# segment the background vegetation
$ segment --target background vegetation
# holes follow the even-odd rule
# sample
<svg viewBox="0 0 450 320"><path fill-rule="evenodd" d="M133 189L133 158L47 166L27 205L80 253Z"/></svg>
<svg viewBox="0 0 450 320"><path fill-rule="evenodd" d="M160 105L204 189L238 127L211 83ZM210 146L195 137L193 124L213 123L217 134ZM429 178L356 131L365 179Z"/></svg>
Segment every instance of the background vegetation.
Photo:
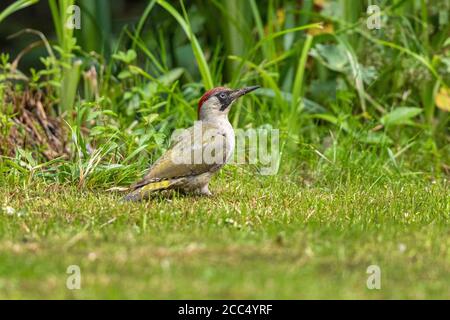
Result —
<svg viewBox="0 0 450 320"><path fill-rule="evenodd" d="M341 297L369 296L359 275L345 278L356 269L363 272L374 256L387 264L394 257L390 270L402 270L411 264L409 278L393 271L398 292L391 288L377 297L448 297L448 280L443 279L450 261L448 242L450 147L449 122L450 100L450 1L404 0L385 1L345 0L239 0L209 1L10 0L0 3L0 247L4 248L0 265L0 284L8 298L28 295L71 296L52 275L62 266L52 263L36 271L56 249L68 250L60 264L86 259L85 267L92 277L87 281L97 289L80 294L84 297L101 296L108 284L121 287L120 275L130 269L128 264L113 271L113 278L96 279L100 268L122 261L113 254L131 249L129 259L163 268L172 258L182 264L174 271L179 283L154 297L181 297L190 274L201 274L190 293L200 297L211 294L217 297L270 297L270 287L284 297L321 297L337 291ZM218 199L208 200L171 198L158 200L156 205L116 205L120 188L129 186L166 149L172 129L190 126L196 118L196 103L205 90L220 85L237 87L256 84L264 87L235 105L229 118L235 127L278 128L282 134L277 177L260 177L257 166L229 167L221 173L217 181ZM367 26L369 4L381 7L381 29L370 30ZM108 291L108 296L146 296L145 288L138 285L140 266L131 275L137 293ZM76 3L81 9L81 28L73 30L66 27L73 14L65 9ZM256 281L267 280L259 293L252 281L239 290L242 278L232 276L235 269ZM187 261L171 248L192 246L202 247ZM225 257L211 253L222 249L230 253L227 269L213 267ZM246 258L259 256L264 267L252 276L253 264ZM292 265L309 263L306 274L295 274ZM307 281L303 292L289 286L292 280ZM362 258L358 249L364 241L372 254ZM278 267L269 267L273 254L283 261ZM159 248L168 252L148 258L141 251L159 252ZM149 280L156 289L164 275L160 274ZM399 247L411 249L406 256L390 249ZM185 220L191 201L197 209ZM13 261L32 266L20 271ZM315 282L318 276L330 282L330 286ZM434 262L432 271L426 268L425 260ZM94 263L99 256L115 257ZM232 249L245 243L244 252ZM230 238L217 243L217 235ZM267 277L275 272L280 275L271 280ZM254 191L254 183L265 190ZM205 254L209 260L201 267ZM161 231L159 240L152 235ZM27 285L34 289L26 294ZM414 287L406 285L415 279Z"/></svg>

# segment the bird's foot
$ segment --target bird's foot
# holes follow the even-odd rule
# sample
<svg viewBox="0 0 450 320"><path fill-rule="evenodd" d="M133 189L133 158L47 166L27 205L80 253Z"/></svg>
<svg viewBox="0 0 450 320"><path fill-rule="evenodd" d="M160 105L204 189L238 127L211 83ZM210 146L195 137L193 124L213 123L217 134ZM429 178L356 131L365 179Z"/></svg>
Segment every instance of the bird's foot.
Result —
<svg viewBox="0 0 450 320"><path fill-rule="evenodd" d="M212 196L212 194L209 190L208 185L205 185L205 186L197 190L197 192L199 195L206 196Z"/></svg>
<svg viewBox="0 0 450 320"><path fill-rule="evenodd" d="M213 196L213 194L208 190L205 192L201 192L201 195L209 197Z"/></svg>

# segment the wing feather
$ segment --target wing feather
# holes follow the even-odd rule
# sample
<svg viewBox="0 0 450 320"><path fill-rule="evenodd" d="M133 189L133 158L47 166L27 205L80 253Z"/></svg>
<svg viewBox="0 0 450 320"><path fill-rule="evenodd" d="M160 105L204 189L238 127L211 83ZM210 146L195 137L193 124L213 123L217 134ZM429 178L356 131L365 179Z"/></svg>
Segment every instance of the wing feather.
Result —
<svg viewBox="0 0 450 320"><path fill-rule="evenodd" d="M225 137L219 128L207 123L203 123L202 127L202 132L200 141L195 135L194 130L194 126L188 129L176 138L174 142L168 150L150 167L149 171L142 181L135 184L132 188L136 189L156 181L199 175L200 174L217 170L224 164L227 152L226 149ZM222 150L223 158L222 163L218 162L208 163L204 160L204 156L200 159L196 159L194 154L198 153L201 148L201 156L213 150Z"/></svg>

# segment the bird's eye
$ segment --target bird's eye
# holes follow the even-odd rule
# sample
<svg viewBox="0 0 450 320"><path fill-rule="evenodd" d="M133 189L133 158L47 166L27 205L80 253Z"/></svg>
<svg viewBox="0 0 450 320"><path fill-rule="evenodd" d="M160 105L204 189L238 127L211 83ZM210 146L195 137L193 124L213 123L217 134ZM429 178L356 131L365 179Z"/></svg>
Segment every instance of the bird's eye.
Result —
<svg viewBox="0 0 450 320"><path fill-rule="evenodd" d="M225 93L221 93L220 96L220 98L225 99L226 98L226 94Z"/></svg>

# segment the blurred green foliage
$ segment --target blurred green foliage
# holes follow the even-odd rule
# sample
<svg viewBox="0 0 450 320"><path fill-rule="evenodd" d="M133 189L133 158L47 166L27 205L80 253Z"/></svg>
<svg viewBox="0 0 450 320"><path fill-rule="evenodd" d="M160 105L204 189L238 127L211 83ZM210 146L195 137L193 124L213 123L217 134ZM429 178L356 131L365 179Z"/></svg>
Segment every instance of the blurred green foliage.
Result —
<svg viewBox="0 0 450 320"><path fill-rule="evenodd" d="M51 170L43 174L61 181L78 181L82 185L89 174L100 177L92 186L128 182L141 173L148 163L163 151L173 128L189 126L196 118L196 104L203 91L213 86L224 85L232 87L260 84L263 89L235 105L231 117L233 125L241 127L276 127L282 131L283 169L289 170L300 165L318 161L330 166L345 165L354 159L339 162L338 154L345 154L349 148L374 154L381 159L379 168L388 172L425 171L435 176L448 172L450 144L446 98L450 81L450 46L449 1L400 0L392 1L338 0L308 1L268 0L262 1L214 0L174 1L42 0L37 4L15 13L18 17L28 18L11 30L11 17L0 22L2 39L25 28L42 29L42 34L27 31L7 40L1 68L2 92L7 88L40 90L45 93L44 104L51 116L63 118L67 123L72 159L59 160L58 176ZM74 3L81 8L81 30L69 30L64 25L71 13L64 9ZM367 28L367 7L374 4L380 6L380 30ZM27 160L19 152L8 160L9 165ZM4 97L0 111L5 115L8 104ZM37 40L39 44L27 49L26 44ZM42 17L32 17L36 12L43 12ZM11 128L10 123L0 129Z"/></svg>

